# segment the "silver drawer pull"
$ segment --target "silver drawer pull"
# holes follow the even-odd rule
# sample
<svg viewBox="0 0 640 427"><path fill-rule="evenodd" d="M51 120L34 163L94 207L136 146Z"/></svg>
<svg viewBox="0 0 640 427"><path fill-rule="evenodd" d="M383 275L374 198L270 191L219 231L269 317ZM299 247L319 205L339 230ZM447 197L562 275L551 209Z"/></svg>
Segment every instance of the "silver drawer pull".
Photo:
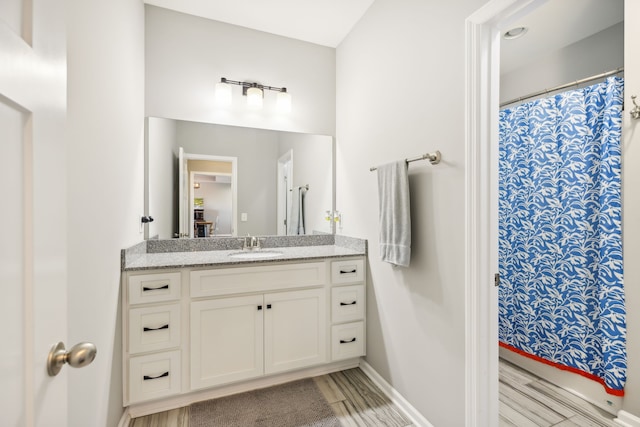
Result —
<svg viewBox="0 0 640 427"><path fill-rule="evenodd" d="M340 274L353 274L357 272L357 270L354 266L354 268L350 270L340 270Z"/></svg>
<svg viewBox="0 0 640 427"><path fill-rule="evenodd" d="M143 376L143 379L144 381L157 379L170 376L169 375L169 371L154 377L152 376L146 376L148 375Z"/></svg>
<svg viewBox="0 0 640 427"><path fill-rule="evenodd" d="M340 344L351 343L355 342L356 341L356 337L355 337L350 340L340 340Z"/></svg>
<svg viewBox="0 0 640 427"><path fill-rule="evenodd" d="M157 328L144 327L142 332L155 331L166 329L169 329L169 324L166 324Z"/></svg>
<svg viewBox="0 0 640 427"><path fill-rule="evenodd" d="M357 304L357 301L355 300L349 303L341 302L340 301L340 306L344 306L355 305Z"/></svg>
<svg viewBox="0 0 640 427"><path fill-rule="evenodd" d="M167 284L157 287L144 287L142 288L143 292L159 290L169 289L169 284Z"/></svg>

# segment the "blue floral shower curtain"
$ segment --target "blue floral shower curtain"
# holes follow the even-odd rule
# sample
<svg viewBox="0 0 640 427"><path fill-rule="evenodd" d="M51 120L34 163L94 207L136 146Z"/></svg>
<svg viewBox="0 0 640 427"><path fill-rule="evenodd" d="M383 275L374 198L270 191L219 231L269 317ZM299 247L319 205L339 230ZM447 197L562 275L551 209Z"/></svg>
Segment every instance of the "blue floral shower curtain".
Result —
<svg viewBox="0 0 640 427"><path fill-rule="evenodd" d="M499 292L499 337L501 346L551 365L577 373L600 382L610 394L622 395L626 378L625 315L623 284L621 221L621 136L623 79L612 77L602 83L505 109L500 112L499 193L499 270L501 277Z"/></svg>

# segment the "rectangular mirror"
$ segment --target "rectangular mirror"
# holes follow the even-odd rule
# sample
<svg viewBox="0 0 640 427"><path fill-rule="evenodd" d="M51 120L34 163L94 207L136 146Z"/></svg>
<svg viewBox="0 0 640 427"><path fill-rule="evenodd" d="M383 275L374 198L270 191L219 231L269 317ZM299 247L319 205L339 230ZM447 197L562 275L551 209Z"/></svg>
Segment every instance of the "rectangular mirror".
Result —
<svg viewBox="0 0 640 427"><path fill-rule="evenodd" d="M307 134L230 126L153 117L148 117L145 124L145 215L154 218L145 229L145 238L202 237L258 235L294 235L318 232L333 233L332 223L326 219L328 211L334 211L334 142L332 136Z"/></svg>

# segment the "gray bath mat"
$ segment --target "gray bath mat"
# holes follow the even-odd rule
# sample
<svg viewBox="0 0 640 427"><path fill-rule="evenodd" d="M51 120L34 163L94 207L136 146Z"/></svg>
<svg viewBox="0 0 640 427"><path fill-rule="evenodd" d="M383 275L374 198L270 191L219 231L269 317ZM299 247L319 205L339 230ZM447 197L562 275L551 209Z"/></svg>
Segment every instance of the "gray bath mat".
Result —
<svg viewBox="0 0 640 427"><path fill-rule="evenodd" d="M192 404L190 408L190 427L248 427L252 426L261 427L338 427L342 425L312 379L305 379L272 387Z"/></svg>

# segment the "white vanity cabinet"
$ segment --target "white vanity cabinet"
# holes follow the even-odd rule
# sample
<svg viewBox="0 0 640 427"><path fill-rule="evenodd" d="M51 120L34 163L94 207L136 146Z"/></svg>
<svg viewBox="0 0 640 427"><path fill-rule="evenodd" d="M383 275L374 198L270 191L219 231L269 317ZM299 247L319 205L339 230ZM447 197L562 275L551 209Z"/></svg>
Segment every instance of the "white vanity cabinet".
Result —
<svg viewBox="0 0 640 427"><path fill-rule="evenodd" d="M364 257L357 257L294 262L242 263L231 266L124 272L123 312L124 398L125 406L171 398L183 404L202 398L203 393L215 393L226 388L237 391L237 387L250 388L253 381L265 386L271 378L297 378L356 366L360 356L364 355L365 311L365 284Z"/></svg>

